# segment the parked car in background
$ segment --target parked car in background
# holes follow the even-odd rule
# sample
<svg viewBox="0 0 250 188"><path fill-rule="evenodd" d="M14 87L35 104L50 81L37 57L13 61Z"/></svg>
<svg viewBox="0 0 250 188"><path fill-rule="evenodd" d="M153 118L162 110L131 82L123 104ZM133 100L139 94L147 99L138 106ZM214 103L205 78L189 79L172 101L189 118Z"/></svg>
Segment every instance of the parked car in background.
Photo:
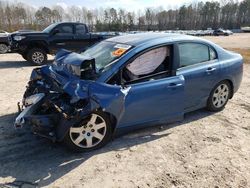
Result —
<svg viewBox="0 0 250 188"><path fill-rule="evenodd" d="M6 37L10 34L9 33L3 30L0 30L0 37Z"/></svg>
<svg viewBox="0 0 250 188"><path fill-rule="evenodd" d="M3 54L8 52L10 48L9 45L10 45L9 42L9 33L4 31L0 31L0 54Z"/></svg>
<svg viewBox="0 0 250 188"><path fill-rule="evenodd" d="M36 65L44 65L47 61L47 54L54 54L60 49L67 49L73 51L82 51L94 44L102 40L112 36L101 35L90 33L86 24L69 22L63 22L59 23L55 23L51 25L46 28L41 32L18 32L10 34L11 44L11 51L21 54L23 58L31 62Z"/></svg>
<svg viewBox="0 0 250 188"><path fill-rule="evenodd" d="M87 151L101 147L108 143L114 134L163 123L167 123L183 119L185 113L202 108L206 108L211 111L218 111L222 110L238 89L242 79L243 59L240 54L228 51L209 41L196 37L176 34L156 33L146 33L142 34L133 34L111 38L97 44L80 54L62 50L57 53L53 64L34 69L32 73L20 107L21 112L14 122L17 128L26 125L30 125L35 133L56 141L63 141L69 148L79 151Z"/></svg>
<svg viewBox="0 0 250 188"><path fill-rule="evenodd" d="M244 32L250 32L250 27L241 27L241 30Z"/></svg>
<svg viewBox="0 0 250 188"><path fill-rule="evenodd" d="M214 29L213 35L218 36L228 36L233 34L234 33L229 30L217 29L215 31Z"/></svg>

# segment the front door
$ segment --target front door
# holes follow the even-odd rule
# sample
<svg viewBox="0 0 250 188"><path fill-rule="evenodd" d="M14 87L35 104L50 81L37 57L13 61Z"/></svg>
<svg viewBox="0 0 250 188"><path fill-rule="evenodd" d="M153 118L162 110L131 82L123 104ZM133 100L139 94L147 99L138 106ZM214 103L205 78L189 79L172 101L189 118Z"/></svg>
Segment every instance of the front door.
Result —
<svg viewBox="0 0 250 188"><path fill-rule="evenodd" d="M151 80L144 82L129 85L126 87L131 87L125 99L125 109L124 113L120 122L121 127L152 122L152 123L161 122L159 121L169 122L181 119L183 117L184 101L184 80L183 76L174 76L156 80Z"/></svg>
<svg viewBox="0 0 250 188"><path fill-rule="evenodd" d="M54 29L53 30L49 39L50 46L50 50L52 53L56 53L57 51L61 49L74 50L74 42L73 25L71 24L60 24Z"/></svg>

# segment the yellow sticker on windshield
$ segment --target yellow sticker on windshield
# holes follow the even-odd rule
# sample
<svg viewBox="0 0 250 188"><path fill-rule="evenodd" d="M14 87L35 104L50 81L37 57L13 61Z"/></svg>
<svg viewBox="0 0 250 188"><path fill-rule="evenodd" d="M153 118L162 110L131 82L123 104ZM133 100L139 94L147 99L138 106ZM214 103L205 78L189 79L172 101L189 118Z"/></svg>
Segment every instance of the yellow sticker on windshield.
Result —
<svg viewBox="0 0 250 188"><path fill-rule="evenodd" d="M115 56L120 56L127 51L125 50L127 49L120 48L112 52L112 55Z"/></svg>

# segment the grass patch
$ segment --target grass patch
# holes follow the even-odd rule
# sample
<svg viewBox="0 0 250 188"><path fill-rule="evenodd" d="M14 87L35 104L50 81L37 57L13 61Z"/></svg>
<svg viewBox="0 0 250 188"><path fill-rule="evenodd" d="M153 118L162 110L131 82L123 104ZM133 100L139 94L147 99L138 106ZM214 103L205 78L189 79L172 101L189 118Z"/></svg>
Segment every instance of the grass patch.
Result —
<svg viewBox="0 0 250 188"><path fill-rule="evenodd" d="M246 49L236 48L229 48L228 50L236 52L242 55L244 59L244 63L246 63L250 64L250 49Z"/></svg>

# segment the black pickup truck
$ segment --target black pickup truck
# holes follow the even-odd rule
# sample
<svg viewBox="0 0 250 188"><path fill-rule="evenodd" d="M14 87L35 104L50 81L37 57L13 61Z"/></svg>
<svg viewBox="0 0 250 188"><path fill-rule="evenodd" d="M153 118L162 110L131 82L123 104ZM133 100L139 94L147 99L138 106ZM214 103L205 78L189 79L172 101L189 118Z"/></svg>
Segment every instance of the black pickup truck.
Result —
<svg viewBox="0 0 250 188"><path fill-rule="evenodd" d="M54 54L60 49L65 49L78 52L83 51L90 46L102 40L111 37L108 35L102 35L98 34L90 33L86 24L79 23L65 22L61 22L59 23L55 23L51 25L46 28L41 32L34 32L12 33L10 36L11 52L13 52L21 54L23 58L37 65L41 65L47 63L47 54Z"/></svg>

